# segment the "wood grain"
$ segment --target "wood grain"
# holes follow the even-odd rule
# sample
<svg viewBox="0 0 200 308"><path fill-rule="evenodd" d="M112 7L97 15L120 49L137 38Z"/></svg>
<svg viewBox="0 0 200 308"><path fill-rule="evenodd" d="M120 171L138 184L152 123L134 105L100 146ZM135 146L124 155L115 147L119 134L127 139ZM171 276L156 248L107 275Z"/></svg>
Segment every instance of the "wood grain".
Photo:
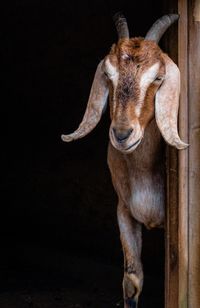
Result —
<svg viewBox="0 0 200 308"><path fill-rule="evenodd" d="M178 199L178 253L179 257L178 272L179 279L178 290L178 307L183 308L188 308L188 239L188 167L188 149L183 151L179 151L179 179L178 192L179 190ZM180 98L179 121L179 132L182 139L186 142L188 142L188 73L188 17L187 0L180 0L178 6L180 17L179 21L178 42L178 63L181 74L181 91Z"/></svg>
<svg viewBox="0 0 200 308"><path fill-rule="evenodd" d="M176 149L171 147L167 146L167 155L166 159L167 169L167 192L166 215L165 238L165 308L178 308L178 153ZM164 49L169 55L173 60L176 64L178 61L178 22L171 26L166 33L164 39ZM169 1L165 1L164 6L164 13L177 13L178 10L176 1L171 0Z"/></svg>
<svg viewBox="0 0 200 308"><path fill-rule="evenodd" d="M167 1L166 11L171 12L175 12L177 2L180 16L178 32L178 49L176 42L176 33L168 33L166 46L170 56L174 57L176 47L178 51L178 63L181 73L181 89L179 119L179 130L181 138L190 144L188 150L179 151L178 156L174 149L168 148L167 155L167 192L166 245L165 305L165 308L200 308L200 203L200 29L199 14L200 0L178 0L178 2Z"/></svg>
<svg viewBox="0 0 200 308"><path fill-rule="evenodd" d="M189 287L188 291L189 295L189 308L196 308L200 307L200 22L195 20L194 15L195 17L194 10L200 0L188 1L189 15L189 61L188 65L189 71L188 77L189 85L189 140L190 144L189 153L189 275L188 279L189 283Z"/></svg>

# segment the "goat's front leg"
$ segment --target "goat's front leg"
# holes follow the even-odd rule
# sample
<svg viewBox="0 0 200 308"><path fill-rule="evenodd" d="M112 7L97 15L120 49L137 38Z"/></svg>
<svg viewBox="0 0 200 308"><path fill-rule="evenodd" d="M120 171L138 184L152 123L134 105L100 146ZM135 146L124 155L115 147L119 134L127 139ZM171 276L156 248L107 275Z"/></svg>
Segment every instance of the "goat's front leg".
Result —
<svg viewBox="0 0 200 308"><path fill-rule="evenodd" d="M123 249L124 257L124 275L123 282L124 304L124 308L137 308L138 298L141 292L143 283L143 273L141 259L141 249L142 243L141 228L141 224L134 219L131 215L130 212L124 203L120 199L118 206L118 212L117 210L118 217L118 221L120 232L120 237Z"/></svg>

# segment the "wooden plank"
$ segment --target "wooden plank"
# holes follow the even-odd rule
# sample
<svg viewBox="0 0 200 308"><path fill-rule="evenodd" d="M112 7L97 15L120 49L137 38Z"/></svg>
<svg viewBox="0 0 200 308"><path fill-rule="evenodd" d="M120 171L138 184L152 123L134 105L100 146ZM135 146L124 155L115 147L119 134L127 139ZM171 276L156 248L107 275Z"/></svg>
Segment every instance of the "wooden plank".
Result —
<svg viewBox="0 0 200 308"><path fill-rule="evenodd" d="M179 23L178 54L178 62L181 73L181 91L179 117L179 131L181 136L184 141L189 141L190 145L189 149L185 151L179 151L178 156L178 169L177 166L176 150L168 148L167 157L168 167L167 184L167 199L166 244L166 291L165 308L200 308L200 210L200 0L178 0L178 6L180 17ZM177 42L172 34L173 40L168 38L168 53L173 55L176 47L172 47L170 42ZM170 13L174 10L176 5L169 1ZM178 199L175 192L178 191Z"/></svg>
<svg viewBox="0 0 200 308"><path fill-rule="evenodd" d="M179 151L179 165L178 206L178 244L179 242L178 251L178 274L179 278L178 291L178 307L183 308L188 308L188 150L183 151ZM178 4L178 8L180 16L179 22L178 41L178 63L181 74L181 84L179 116L179 132L182 139L186 142L188 142L188 12L187 7L188 5L187 0L179 0Z"/></svg>
<svg viewBox="0 0 200 308"><path fill-rule="evenodd" d="M166 209L165 242L165 303L165 308L178 308L178 209L177 205L178 201L178 174L177 165L178 167L177 153L176 149L167 147L167 204Z"/></svg>
<svg viewBox="0 0 200 308"><path fill-rule="evenodd" d="M165 308L184 308L188 307L188 150L178 152L178 159L177 156L177 152L171 148L168 151L168 194L167 210L166 253L166 283ZM168 11L172 13L179 12L180 18L178 25L178 48L176 42L176 36L171 33L171 37L167 37L168 43L168 48L170 56L176 61L176 51L178 51L178 63L181 73L181 90L179 116L179 132L182 139L186 141L188 140L188 60L188 21L187 0L178 0L178 11L175 3L168 3L169 8Z"/></svg>
<svg viewBox="0 0 200 308"><path fill-rule="evenodd" d="M167 165L167 192L166 213L165 236L165 308L178 308L178 205L178 154L176 149L171 147L167 146L167 155L166 159ZM176 63L178 59L178 23L176 23L168 29L164 37L163 48ZM172 0L164 1L163 14L172 13L177 13L178 9L178 5L177 1Z"/></svg>
<svg viewBox="0 0 200 308"><path fill-rule="evenodd" d="M198 10L200 9L199 0L188 0L189 16L189 107L189 140L190 144L189 153L189 278L188 276L189 282L189 308L196 308L200 307L200 23L199 19L200 13Z"/></svg>

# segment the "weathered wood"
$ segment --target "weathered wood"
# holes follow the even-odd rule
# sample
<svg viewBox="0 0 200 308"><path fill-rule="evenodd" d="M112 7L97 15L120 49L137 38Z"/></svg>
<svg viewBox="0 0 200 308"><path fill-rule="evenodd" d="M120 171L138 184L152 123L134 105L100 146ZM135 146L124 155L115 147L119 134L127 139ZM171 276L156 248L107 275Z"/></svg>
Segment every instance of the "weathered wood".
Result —
<svg viewBox="0 0 200 308"><path fill-rule="evenodd" d="M167 191L166 214L165 237L165 308L178 308L178 205L178 154L176 149L171 147L167 147L167 155L166 159L167 169ZM165 35L163 45L164 50L166 51L176 64L178 60L178 23L175 23L172 27L171 26ZM177 2L172 0L164 1L163 13L177 13L178 9L177 6Z"/></svg>
<svg viewBox="0 0 200 308"><path fill-rule="evenodd" d="M178 163L177 158L177 153L176 149L168 148L167 151L167 203L166 207L165 244L166 242L165 249L165 308L178 308L178 287L177 289L178 281L178 227L178 209L177 204L178 194L177 196L178 188L178 174L177 167Z"/></svg>
<svg viewBox="0 0 200 308"><path fill-rule="evenodd" d="M183 151L179 151L179 164L178 205L178 265L178 274L179 278L178 291L178 307L183 308L188 308L188 149ZM179 116L179 132L182 139L186 142L188 141L188 19L187 0L179 0L178 6L180 17L179 21L178 42L178 63L181 74L181 84Z"/></svg>
<svg viewBox="0 0 200 308"><path fill-rule="evenodd" d="M200 203L200 0L179 0L176 2L167 1L166 11L175 12L177 2L180 16L178 35L178 63L181 73L181 91L179 117L179 130L181 138L185 141L189 141L190 146L188 150L179 151L178 158L174 149L169 148L167 158L167 207L166 230L166 259L165 308L200 308ZM170 56L175 54L176 42L176 35L171 33L165 40L168 40L167 47Z"/></svg>
<svg viewBox="0 0 200 308"><path fill-rule="evenodd" d="M189 283L189 287L188 291L189 295L189 308L196 308L200 307L200 23L199 19L200 13L198 10L200 10L199 0L188 0L189 20L189 59L188 63L189 71L188 79L189 83L189 140L190 144L189 151L189 275L188 279Z"/></svg>

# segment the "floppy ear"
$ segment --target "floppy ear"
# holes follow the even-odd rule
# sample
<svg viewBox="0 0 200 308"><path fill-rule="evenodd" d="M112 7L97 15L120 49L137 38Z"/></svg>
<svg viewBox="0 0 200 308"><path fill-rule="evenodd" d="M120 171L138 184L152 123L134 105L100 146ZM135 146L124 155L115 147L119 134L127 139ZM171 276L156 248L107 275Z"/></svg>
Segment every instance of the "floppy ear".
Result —
<svg viewBox="0 0 200 308"><path fill-rule="evenodd" d="M178 120L179 94L180 94L180 73L178 68L174 62L165 54L164 58L166 69L166 73L165 78L161 86L158 90L156 94L155 101L155 115L156 121L162 135L166 142L178 149L184 149L189 145L180 140L178 133L178 128L177 130Z"/></svg>
<svg viewBox="0 0 200 308"><path fill-rule="evenodd" d="M109 89L108 91L108 82L102 68L103 60L99 63L99 64L96 71L93 82L86 110L83 118L77 130L72 133L68 135L62 135L61 137L63 141L68 142L84 137L86 135L94 129L100 120L103 112L106 106Z"/></svg>

